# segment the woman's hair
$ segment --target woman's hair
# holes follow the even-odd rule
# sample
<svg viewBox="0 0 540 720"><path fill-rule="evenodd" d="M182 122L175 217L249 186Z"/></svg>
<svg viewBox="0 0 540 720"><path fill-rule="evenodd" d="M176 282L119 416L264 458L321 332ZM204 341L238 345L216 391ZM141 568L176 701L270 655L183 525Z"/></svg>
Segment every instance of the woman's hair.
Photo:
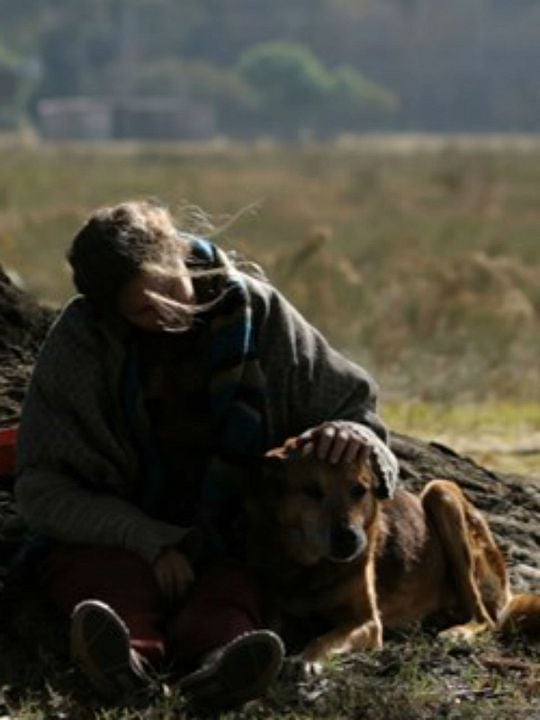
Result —
<svg viewBox="0 0 540 720"><path fill-rule="evenodd" d="M114 206L103 207L93 212L84 225L74 238L67 254L73 273L73 281L76 289L101 310L113 307L121 290L132 277L150 267L158 271L164 271L177 264L178 258L185 258L189 250L189 245L175 226L168 209L150 201L130 201Z"/></svg>

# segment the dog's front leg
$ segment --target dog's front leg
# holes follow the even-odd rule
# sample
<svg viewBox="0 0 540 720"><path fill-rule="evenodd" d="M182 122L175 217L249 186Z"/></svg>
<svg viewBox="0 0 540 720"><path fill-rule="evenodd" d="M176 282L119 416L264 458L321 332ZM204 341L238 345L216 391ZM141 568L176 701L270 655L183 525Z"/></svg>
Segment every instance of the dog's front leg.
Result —
<svg viewBox="0 0 540 720"><path fill-rule="evenodd" d="M341 621L329 632L311 641L303 651L301 656L308 674L316 672L322 661L334 656L355 650L377 650L382 648L383 640L382 624L377 604L374 586L373 567L369 566L359 593L360 597L355 603L355 618L345 622Z"/></svg>
<svg viewBox="0 0 540 720"><path fill-rule="evenodd" d="M321 669L321 663L331 658L344 653L360 650L380 649L382 645L382 624L377 612L372 618L359 624L356 620L339 626L310 642L301 655L302 667L304 675L318 674Z"/></svg>

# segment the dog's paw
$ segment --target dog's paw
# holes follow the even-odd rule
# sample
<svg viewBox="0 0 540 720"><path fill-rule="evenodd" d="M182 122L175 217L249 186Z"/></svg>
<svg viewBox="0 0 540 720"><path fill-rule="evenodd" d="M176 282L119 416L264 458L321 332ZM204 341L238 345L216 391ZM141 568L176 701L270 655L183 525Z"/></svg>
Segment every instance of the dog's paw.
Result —
<svg viewBox="0 0 540 720"><path fill-rule="evenodd" d="M480 623L471 621L471 622L461 625L453 626L438 633L438 637L444 641L456 644L469 644L475 641L480 633L482 633L490 629L490 626L485 622Z"/></svg>
<svg viewBox="0 0 540 720"><path fill-rule="evenodd" d="M306 681L321 674L323 670L322 664L318 662L309 660L300 655L297 655L286 658L281 673L281 677L287 681L297 683Z"/></svg>
<svg viewBox="0 0 540 720"><path fill-rule="evenodd" d="M323 674L323 666L321 662L308 660L302 660L302 671L303 677L306 681L311 678L317 677Z"/></svg>

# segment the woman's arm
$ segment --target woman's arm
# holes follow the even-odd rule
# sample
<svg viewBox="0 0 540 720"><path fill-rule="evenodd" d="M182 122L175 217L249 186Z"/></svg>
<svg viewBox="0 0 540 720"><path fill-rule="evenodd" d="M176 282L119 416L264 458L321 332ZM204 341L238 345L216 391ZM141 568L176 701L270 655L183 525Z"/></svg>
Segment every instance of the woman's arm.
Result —
<svg viewBox="0 0 540 720"><path fill-rule="evenodd" d="M312 326L270 285L259 288L254 302L260 322L258 336L258 352L268 382L269 414L272 445L279 445L290 436L300 436L303 444L313 444L319 456L332 462L352 461L366 444L371 448L374 468L380 478L380 493L382 497L392 495L398 478L398 462L387 445L388 433L376 410L378 387L369 373L331 348L325 338Z"/></svg>
<svg viewBox="0 0 540 720"><path fill-rule="evenodd" d="M65 542L123 547L138 553L152 565L166 547L181 547L195 540L188 529L181 528L151 519L126 500L104 492L97 493L79 486L70 475L39 468L23 470L16 483L16 500L21 513L32 530L51 538Z"/></svg>
<svg viewBox="0 0 540 720"><path fill-rule="evenodd" d="M188 529L175 527L148 517L131 502L139 471L138 461L122 423L118 397L123 360L123 350L121 342L105 335L93 319L87 304L79 299L69 305L50 332L38 359L23 410L17 452L16 498L22 515L31 529L62 541L121 546L135 551L152 563L165 547L182 544L190 533Z"/></svg>
<svg viewBox="0 0 540 720"><path fill-rule="evenodd" d="M257 348L260 361L267 378L271 412L276 437L272 438L272 442L281 442L289 435L297 435L328 420L347 420L360 423L369 427L385 441L387 437L387 431L376 411L378 387L369 373L334 350L317 330L305 320L283 296L269 285L257 283L254 294L254 305L257 328Z"/></svg>

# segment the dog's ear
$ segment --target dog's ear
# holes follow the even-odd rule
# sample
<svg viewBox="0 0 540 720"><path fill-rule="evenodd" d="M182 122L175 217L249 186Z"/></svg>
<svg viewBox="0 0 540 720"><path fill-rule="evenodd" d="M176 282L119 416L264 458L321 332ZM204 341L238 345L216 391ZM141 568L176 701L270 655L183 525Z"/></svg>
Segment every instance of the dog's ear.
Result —
<svg viewBox="0 0 540 720"><path fill-rule="evenodd" d="M278 497L284 488L286 483L286 462L288 457L288 453L285 447L280 447L268 451L261 459L261 464L260 483L258 493L259 497L267 501Z"/></svg>
<svg viewBox="0 0 540 720"><path fill-rule="evenodd" d="M272 466L275 460L279 462L286 460L289 455L289 450L286 444L285 445L272 449L266 452L263 459L263 463Z"/></svg>
<svg viewBox="0 0 540 720"><path fill-rule="evenodd" d="M355 461L356 471L359 479L360 479L371 488L376 496L378 495L378 486L379 482L376 474L374 471L371 460L373 451L371 446L366 443L359 450Z"/></svg>

